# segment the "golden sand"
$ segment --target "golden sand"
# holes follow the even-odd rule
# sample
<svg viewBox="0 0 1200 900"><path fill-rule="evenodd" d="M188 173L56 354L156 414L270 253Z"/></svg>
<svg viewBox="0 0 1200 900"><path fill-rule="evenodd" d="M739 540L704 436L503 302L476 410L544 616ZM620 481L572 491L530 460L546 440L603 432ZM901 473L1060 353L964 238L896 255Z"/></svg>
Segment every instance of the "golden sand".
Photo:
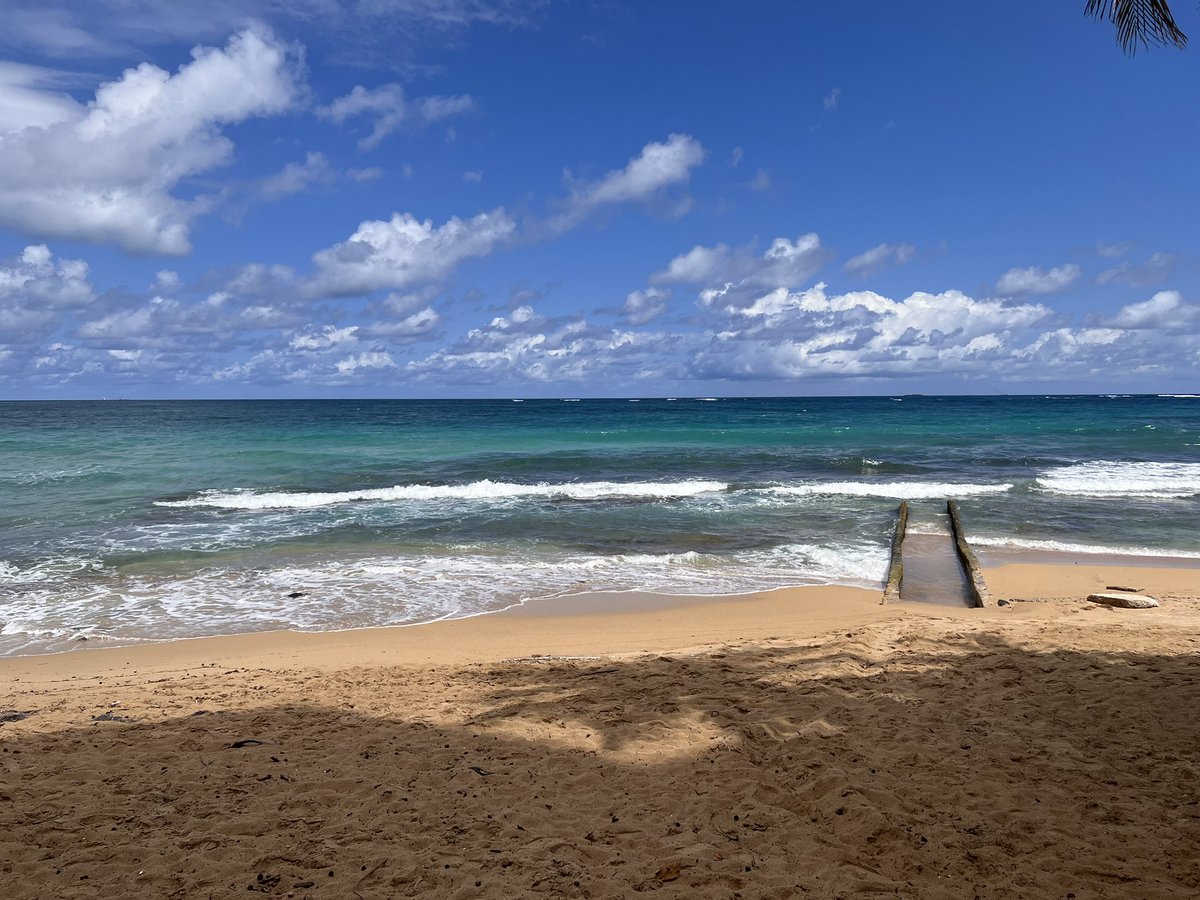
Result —
<svg viewBox="0 0 1200 900"><path fill-rule="evenodd" d="M708 601L642 597L570 598L509 613L424 626L315 635L275 633L0 660L0 711L30 714L0 726L0 887L5 897L220 897L255 893L299 897L625 897L644 890L677 897L901 896L906 897L1193 897L1200 887L1200 571L1104 566L1009 565L987 570L993 597L1024 600L984 611L880 602L878 592L810 587ZM1163 600L1159 610L1113 610L1086 603L1085 594L1114 583L1143 587Z"/></svg>

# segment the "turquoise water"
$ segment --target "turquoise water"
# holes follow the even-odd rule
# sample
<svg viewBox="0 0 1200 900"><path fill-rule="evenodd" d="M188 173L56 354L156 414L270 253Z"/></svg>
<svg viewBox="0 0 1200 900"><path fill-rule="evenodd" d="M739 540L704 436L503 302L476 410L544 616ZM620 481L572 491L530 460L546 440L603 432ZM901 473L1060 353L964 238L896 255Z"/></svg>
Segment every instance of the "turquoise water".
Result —
<svg viewBox="0 0 1200 900"><path fill-rule="evenodd" d="M783 585L830 582L874 586L882 580L895 505L901 497L930 510L946 497L958 497L977 544L984 548L1200 556L1200 399L1183 397L901 397L863 398L491 401L0 402L0 654L78 646L74 639L131 641L284 627L322 629L424 621L496 610L524 599L586 589L646 589L682 593L725 593Z"/></svg>

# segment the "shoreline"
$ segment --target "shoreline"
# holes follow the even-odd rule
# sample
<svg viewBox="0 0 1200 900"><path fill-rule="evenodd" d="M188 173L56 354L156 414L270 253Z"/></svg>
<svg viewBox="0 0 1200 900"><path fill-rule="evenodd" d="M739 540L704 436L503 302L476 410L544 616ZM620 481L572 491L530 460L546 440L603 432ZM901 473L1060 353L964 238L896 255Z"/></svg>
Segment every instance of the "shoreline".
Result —
<svg viewBox="0 0 1200 900"><path fill-rule="evenodd" d="M534 656L567 657L623 656L676 649L729 639L762 640L766 632L787 629L795 636L813 637L821 629L891 620L893 608L913 614L987 616L988 611L950 605L905 601L882 606L882 590L840 585L807 585L733 594L705 595L667 594L644 591L580 591L530 599L496 611L425 622L316 631L282 629L99 645L0 657L0 681L60 669L74 675L137 666L161 667L173 661L199 666L203 661L244 664L262 654L274 661L329 668L341 666L345 654L357 654L358 664L464 664ZM995 600L1034 601L1081 599L1113 585L1133 586L1162 598L1200 598L1200 560L1172 558L1176 566L1148 565L1145 558L1056 555L1054 562L993 562L984 566L985 577ZM691 634L687 642L674 635Z"/></svg>
<svg viewBox="0 0 1200 900"><path fill-rule="evenodd" d="M572 590L523 600L499 609L425 621L305 631L284 628L167 638L96 640L92 645L0 656L0 680L5 676L8 662L25 659L48 659L142 650L156 656L166 647L178 645L195 646L197 642L252 642L259 638L274 646L294 635L298 642L336 640L336 636L378 632L382 635L469 622L517 618L569 620L576 617L665 613L690 607L724 606L784 593L820 598L817 602L828 613L825 592L882 596L882 589L845 584L808 584L719 594L666 593L634 589L618 590ZM1034 600L1082 596L1118 584L1131 584L1152 593L1200 597L1200 557L1082 554L1032 549L983 547L980 552L984 574L995 599ZM915 604L918 608L927 605L940 609L957 609L955 604ZM1049 581L1063 588L1049 591L1041 587Z"/></svg>

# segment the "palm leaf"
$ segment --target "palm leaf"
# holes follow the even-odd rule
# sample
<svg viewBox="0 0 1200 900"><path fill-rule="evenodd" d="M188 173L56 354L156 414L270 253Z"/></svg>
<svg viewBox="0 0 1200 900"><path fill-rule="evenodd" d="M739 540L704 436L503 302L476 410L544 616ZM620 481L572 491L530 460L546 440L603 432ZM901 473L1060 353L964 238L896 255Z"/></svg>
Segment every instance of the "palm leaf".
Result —
<svg viewBox="0 0 1200 900"><path fill-rule="evenodd" d="M1166 0L1087 0L1086 14L1100 20L1110 21L1116 27L1118 43L1127 54L1132 55L1140 48L1151 44L1184 48L1188 38L1177 26Z"/></svg>

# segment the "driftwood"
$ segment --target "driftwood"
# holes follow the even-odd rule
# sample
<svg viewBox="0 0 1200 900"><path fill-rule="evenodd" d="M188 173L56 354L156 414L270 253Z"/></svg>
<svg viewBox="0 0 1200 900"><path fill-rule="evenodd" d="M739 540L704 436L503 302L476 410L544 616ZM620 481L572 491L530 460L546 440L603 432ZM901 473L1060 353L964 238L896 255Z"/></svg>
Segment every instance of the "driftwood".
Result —
<svg viewBox="0 0 1200 900"><path fill-rule="evenodd" d="M967 542L956 502L950 499L947 505L956 552L967 576L970 596L974 607L986 607L991 605L990 594L985 582L980 565L973 551Z"/></svg>
<svg viewBox="0 0 1200 900"><path fill-rule="evenodd" d="M905 536L909 509L907 501L902 501L899 506L891 550L889 569L883 597L883 603L899 601L903 575L902 547Z"/></svg>

